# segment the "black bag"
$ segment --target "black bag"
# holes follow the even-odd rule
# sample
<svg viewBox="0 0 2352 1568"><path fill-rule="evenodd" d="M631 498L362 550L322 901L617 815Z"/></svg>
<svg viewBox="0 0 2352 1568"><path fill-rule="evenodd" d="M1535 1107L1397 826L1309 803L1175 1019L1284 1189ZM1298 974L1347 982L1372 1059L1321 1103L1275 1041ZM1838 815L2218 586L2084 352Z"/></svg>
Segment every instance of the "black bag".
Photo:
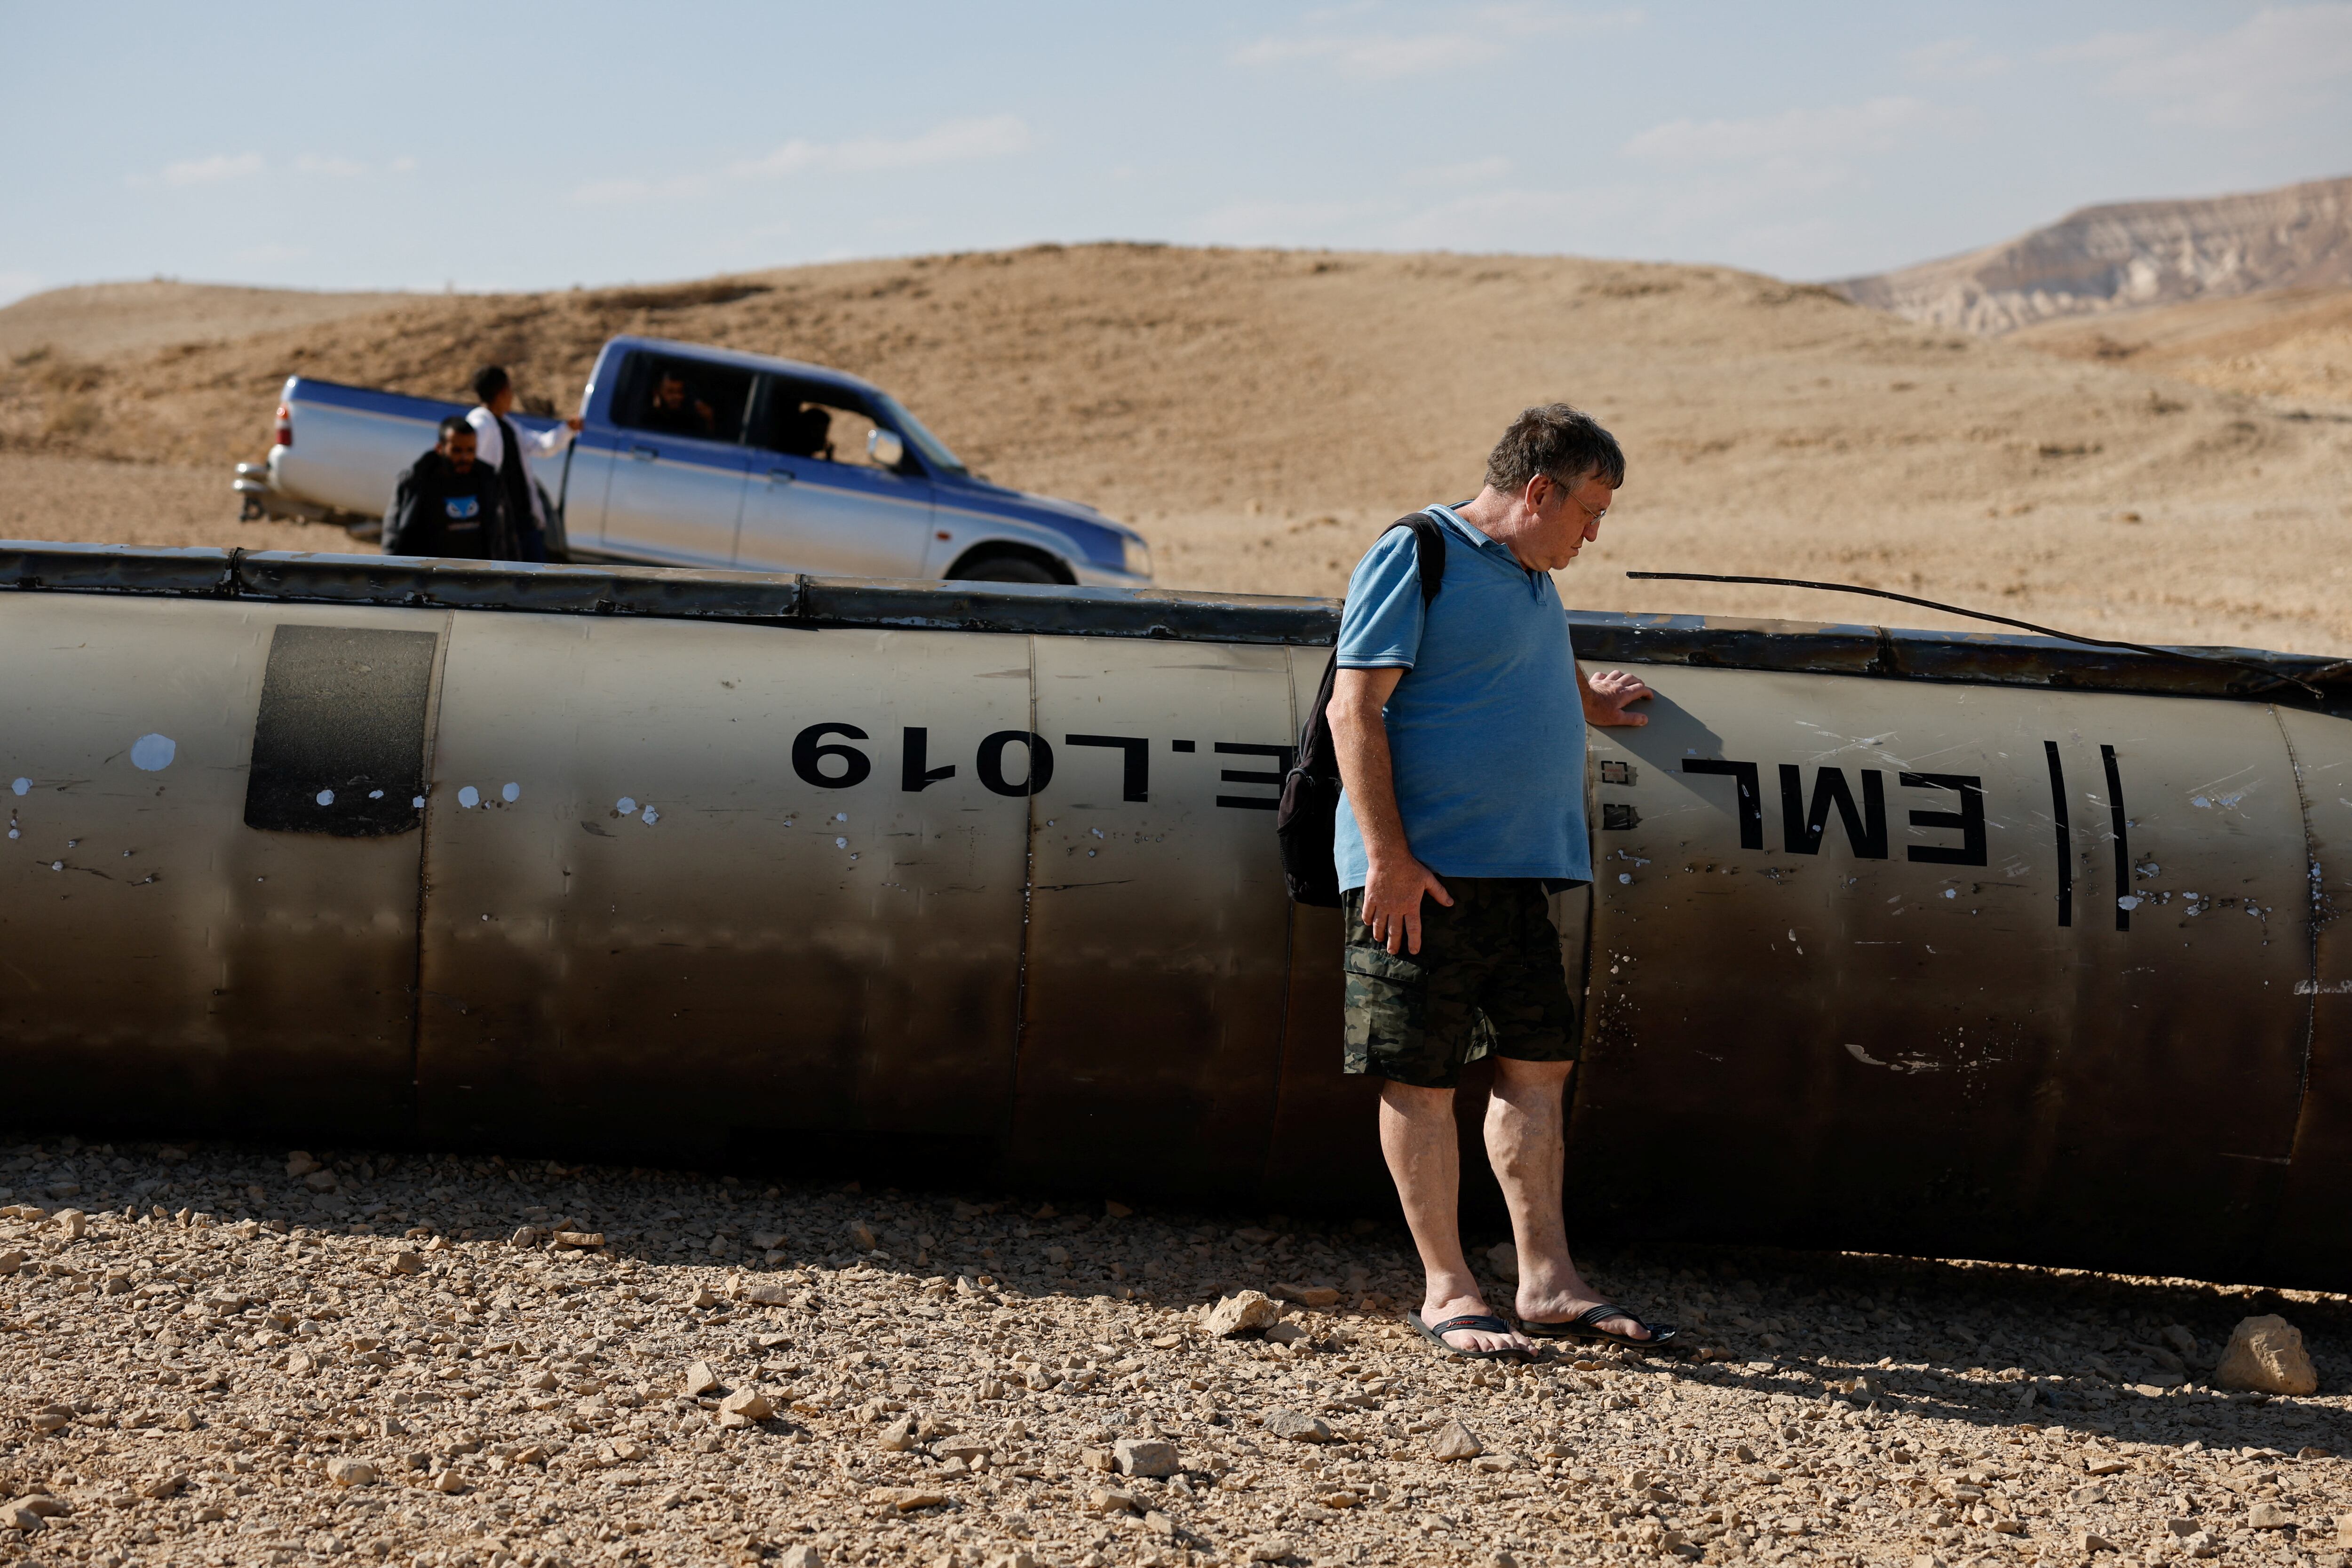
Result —
<svg viewBox="0 0 2352 1568"><path fill-rule="evenodd" d="M1327 713L1339 668L1335 655L1322 679L1310 713L1302 727L1295 763L1286 776L1276 820L1276 832L1289 897L1298 904L1336 909L1342 902L1332 846L1341 781ZM1425 510L1401 519L1390 528L1410 528L1414 534L1420 588L1425 610L1440 591L1445 564L1445 542L1442 524Z"/></svg>

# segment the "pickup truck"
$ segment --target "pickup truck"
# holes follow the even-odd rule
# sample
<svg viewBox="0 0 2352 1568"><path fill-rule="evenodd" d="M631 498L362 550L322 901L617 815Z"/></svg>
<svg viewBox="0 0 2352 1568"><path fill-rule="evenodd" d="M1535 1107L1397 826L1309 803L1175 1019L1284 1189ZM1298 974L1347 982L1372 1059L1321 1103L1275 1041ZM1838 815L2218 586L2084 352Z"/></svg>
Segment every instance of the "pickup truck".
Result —
<svg viewBox="0 0 2352 1568"><path fill-rule="evenodd" d="M950 579L1126 587L1150 584L1150 549L1138 532L1087 506L1000 487L973 473L886 391L847 374L777 358L643 337L617 336L603 347L582 401L583 429L564 458L537 463L550 520L552 559L872 577ZM435 443L439 420L467 406L296 375L286 381L268 460L236 467L245 515L340 522L364 538L389 504L398 474ZM525 431L547 430L556 421L518 413L509 418Z"/></svg>

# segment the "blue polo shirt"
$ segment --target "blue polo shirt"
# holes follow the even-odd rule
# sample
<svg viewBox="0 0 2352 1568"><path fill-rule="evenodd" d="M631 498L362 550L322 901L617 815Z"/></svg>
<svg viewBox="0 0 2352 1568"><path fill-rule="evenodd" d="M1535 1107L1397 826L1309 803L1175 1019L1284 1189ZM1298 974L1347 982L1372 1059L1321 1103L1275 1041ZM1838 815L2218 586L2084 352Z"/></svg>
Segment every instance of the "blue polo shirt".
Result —
<svg viewBox="0 0 2352 1568"><path fill-rule="evenodd" d="M1585 738L1581 690L1563 606L1549 574L1522 568L1509 550L1443 505L1425 509L1447 529L1447 558L1440 592L1424 614L1414 536L1403 528L1386 533L1360 562L1349 581L1336 656L1341 668L1405 668L1384 710L1398 804L1411 850L1438 876L1590 880L1591 873L1584 809ZM1342 889L1361 888L1369 878L1366 853L1351 805L1343 793L1336 824L1335 856Z"/></svg>

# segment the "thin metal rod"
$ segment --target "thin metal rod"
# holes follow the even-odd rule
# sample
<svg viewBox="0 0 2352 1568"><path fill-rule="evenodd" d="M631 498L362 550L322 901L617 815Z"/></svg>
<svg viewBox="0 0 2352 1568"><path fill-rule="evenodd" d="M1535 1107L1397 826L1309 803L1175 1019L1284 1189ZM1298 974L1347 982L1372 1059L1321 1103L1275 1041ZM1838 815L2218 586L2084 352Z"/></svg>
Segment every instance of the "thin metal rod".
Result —
<svg viewBox="0 0 2352 1568"><path fill-rule="evenodd" d="M2305 681L2267 667L2227 657L2083 636L2012 618L1885 590L1851 584L1770 577L1669 572L1627 571L1626 576L1633 579L1668 580L1766 585L1859 595L1890 600L2000 625L2080 644L2121 649L2157 658L2225 665L2262 676L2270 682L2296 686L2317 699L2325 696L2317 688ZM2317 673L2324 679L2332 678L2347 668L2340 663Z"/></svg>

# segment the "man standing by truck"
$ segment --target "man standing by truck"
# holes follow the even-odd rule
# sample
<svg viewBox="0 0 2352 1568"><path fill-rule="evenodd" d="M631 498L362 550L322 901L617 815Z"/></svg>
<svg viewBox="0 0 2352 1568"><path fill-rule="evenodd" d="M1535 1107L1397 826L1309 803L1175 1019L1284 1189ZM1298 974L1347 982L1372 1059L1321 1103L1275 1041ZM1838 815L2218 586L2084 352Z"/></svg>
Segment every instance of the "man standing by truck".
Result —
<svg viewBox="0 0 2352 1568"><path fill-rule="evenodd" d="M384 522L381 544L384 554L486 560L513 557L503 492L497 474L478 459L476 433L464 417L452 416L440 422L438 443L400 476Z"/></svg>
<svg viewBox="0 0 2352 1568"><path fill-rule="evenodd" d="M1579 1031L1546 893L1591 879L1584 807L1585 724L1643 725L1625 705L1651 695L1643 681L1621 670L1584 678L1575 662L1563 606L1550 577L1591 542L1626 469L1619 444L1591 417L1561 403L1524 410L1489 455L1485 487L1473 500L1425 508L1445 546L1433 596L1423 594L1423 550L1410 528L1388 531L1356 567L1345 602L1328 721L1343 784L1334 853L1344 902L1345 1070L1383 1079L1380 1139L1425 1270L1424 1296L1412 1326L1448 1353L1482 1357L1528 1355L1535 1337L1665 1348L1674 1334L1597 1297L1572 1263L1563 1226L1564 1092L1578 1053ZM1517 1240L1518 1331L1490 1311L1461 1247L1454 1088L1467 1060L1489 1053L1496 1059L1485 1136Z"/></svg>
<svg viewBox="0 0 2352 1568"><path fill-rule="evenodd" d="M517 401L509 372L503 366L488 365L477 372L471 384L478 404L465 417L476 435L478 460L497 474L516 542L516 558L535 562L546 562L547 517L529 459L553 457L565 450L583 424L577 415L548 432L523 436L508 418Z"/></svg>

